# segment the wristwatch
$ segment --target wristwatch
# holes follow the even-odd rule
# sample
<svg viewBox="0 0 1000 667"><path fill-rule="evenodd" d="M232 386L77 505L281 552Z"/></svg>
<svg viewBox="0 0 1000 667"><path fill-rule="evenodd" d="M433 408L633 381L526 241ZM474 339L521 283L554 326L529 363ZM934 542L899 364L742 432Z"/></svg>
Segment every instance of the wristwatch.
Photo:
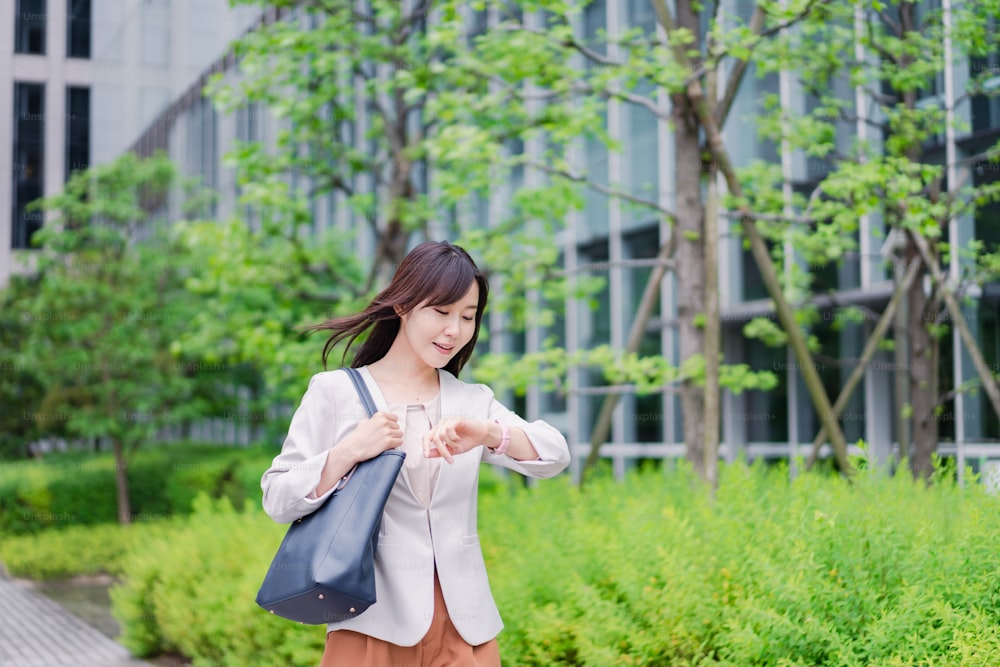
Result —
<svg viewBox="0 0 1000 667"><path fill-rule="evenodd" d="M502 423L498 420L493 420L501 427L501 437L498 446L494 448L489 448L492 454L504 454L510 446L510 430L508 425Z"/></svg>

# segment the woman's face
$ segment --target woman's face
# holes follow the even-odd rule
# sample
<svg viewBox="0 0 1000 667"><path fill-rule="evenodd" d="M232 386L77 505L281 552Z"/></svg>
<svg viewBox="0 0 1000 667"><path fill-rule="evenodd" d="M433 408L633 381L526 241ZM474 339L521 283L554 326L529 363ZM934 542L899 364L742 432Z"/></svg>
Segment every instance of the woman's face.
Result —
<svg viewBox="0 0 1000 667"><path fill-rule="evenodd" d="M465 295L456 302L448 305L427 306L425 301L409 312L400 316L401 323L399 332L415 355L428 366L435 368L442 368L471 340L475 330L475 318L478 307L479 285L474 280Z"/></svg>

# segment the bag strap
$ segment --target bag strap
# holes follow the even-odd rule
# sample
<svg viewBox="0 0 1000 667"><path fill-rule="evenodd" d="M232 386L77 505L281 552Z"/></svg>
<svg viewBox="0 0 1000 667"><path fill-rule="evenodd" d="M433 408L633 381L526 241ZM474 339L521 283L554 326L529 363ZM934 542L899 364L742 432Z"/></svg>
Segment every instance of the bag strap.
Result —
<svg viewBox="0 0 1000 667"><path fill-rule="evenodd" d="M377 408L371 395L360 373L356 368L346 367L341 369L346 371L354 385L361 401L367 412L370 418L377 412Z"/></svg>
<svg viewBox="0 0 1000 667"><path fill-rule="evenodd" d="M350 367L344 367L340 369L346 372L354 385L361 401L370 418L377 412L377 408L371 395L360 373L357 369ZM334 491L338 491L343 488L357 469L357 463L352 468L336 485Z"/></svg>

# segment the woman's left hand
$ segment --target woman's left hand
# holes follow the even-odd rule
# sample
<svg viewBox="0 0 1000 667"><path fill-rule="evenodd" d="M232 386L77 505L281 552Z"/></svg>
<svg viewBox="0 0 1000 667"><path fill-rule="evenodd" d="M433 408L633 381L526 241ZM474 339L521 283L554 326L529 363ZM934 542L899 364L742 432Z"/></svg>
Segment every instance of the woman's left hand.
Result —
<svg viewBox="0 0 1000 667"><path fill-rule="evenodd" d="M489 441L491 422L481 420L457 418L447 418L442 420L423 436L422 441L425 457L431 458L442 457L449 463L453 463L453 456L467 452Z"/></svg>

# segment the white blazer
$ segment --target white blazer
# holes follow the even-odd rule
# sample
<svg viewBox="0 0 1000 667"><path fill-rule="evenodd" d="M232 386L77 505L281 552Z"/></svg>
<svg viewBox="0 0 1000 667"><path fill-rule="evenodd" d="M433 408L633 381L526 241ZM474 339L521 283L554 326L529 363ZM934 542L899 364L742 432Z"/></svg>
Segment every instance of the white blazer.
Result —
<svg viewBox="0 0 1000 667"><path fill-rule="evenodd" d="M375 554L376 603L354 618L329 624L328 630L349 629L402 646L413 646L422 639L430 627L433 614L433 582L435 565L451 622L470 645L479 645L495 637L504 627L490 589L477 530L477 498L480 461L487 461L535 478L553 477L569 465L569 449L563 434L542 420L529 423L499 403L486 385L465 383L443 370L439 371L442 417L458 416L499 421L523 430L540 456L537 461L517 461L504 455L492 454L484 447L455 456L453 464L442 463L429 508L420 505L412 492L405 469L399 474L386 504ZM331 492L315 499L307 497L319 482L328 449L349 434L367 415L347 374L341 370L315 374L292 419L282 450L262 477L263 509L278 523L288 523L317 509ZM388 405L366 367L359 369L379 410L388 412Z"/></svg>

